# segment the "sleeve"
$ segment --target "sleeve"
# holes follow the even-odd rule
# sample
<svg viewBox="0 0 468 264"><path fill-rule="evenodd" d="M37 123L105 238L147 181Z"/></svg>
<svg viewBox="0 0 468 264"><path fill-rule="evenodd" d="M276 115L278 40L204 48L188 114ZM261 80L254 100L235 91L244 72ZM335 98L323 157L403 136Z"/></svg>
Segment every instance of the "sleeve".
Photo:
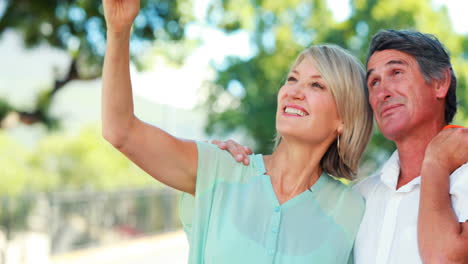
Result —
<svg viewBox="0 0 468 264"><path fill-rule="evenodd" d="M452 203L452 206L458 218L459 222L464 222L468 221L468 163L466 163L457 169L450 177L450 191Z"/></svg>
<svg viewBox="0 0 468 264"><path fill-rule="evenodd" d="M195 196L183 192L179 204L179 215L185 232L190 236L192 229L192 223L194 219L196 205L202 203L201 198L205 201L210 198L209 193L210 189L212 189L215 184L218 173L217 169L219 161L219 155L217 155L218 149L212 145L208 143L196 141L198 154L197 171L196 181Z"/></svg>
<svg viewBox="0 0 468 264"><path fill-rule="evenodd" d="M197 171L195 192L195 196L185 193L183 193L179 203L179 214L184 230L189 237L192 232L199 232L200 226L195 230L194 227L196 225L204 225L210 221L211 209L213 198L217 190L218 183L225 182L238 182L242 181L245 175L249 175L248 171L252 171L252 166L245 166L239 163L226 151L220 149L216 146L205 142L197 141L198 160L197 165Z"/></svg>

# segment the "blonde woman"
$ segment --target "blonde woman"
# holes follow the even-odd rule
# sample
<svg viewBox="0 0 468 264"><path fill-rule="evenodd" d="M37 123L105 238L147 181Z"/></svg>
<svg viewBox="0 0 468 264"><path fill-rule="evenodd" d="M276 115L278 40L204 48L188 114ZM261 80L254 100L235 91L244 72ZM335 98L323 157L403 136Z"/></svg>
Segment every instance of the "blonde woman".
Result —
<svg viewBox="0 0 468 264"><path fill-rule="evenodd" d="M136 118L133 112L132 93L129 69L129 46L130 28L139 9L139 1L104 0L108 42L103 73L102 129L104 138L130 159L158 181L185 193L181 202L181 218L190 243L189 263L346 263L350 259L353 244L364 210L364 200L336 178L352 179L358 166L358 162L369 139L372 127L372 115L366 97L364 86L365 77L362 67L355 58L339 47L330 45L314 46L301 53L291 68L286 81L279 90L276 126L280 143L271 155L250 155L251 163L247 166L237 163L229 154L212 145L203 142L179 139Z"/></svg>

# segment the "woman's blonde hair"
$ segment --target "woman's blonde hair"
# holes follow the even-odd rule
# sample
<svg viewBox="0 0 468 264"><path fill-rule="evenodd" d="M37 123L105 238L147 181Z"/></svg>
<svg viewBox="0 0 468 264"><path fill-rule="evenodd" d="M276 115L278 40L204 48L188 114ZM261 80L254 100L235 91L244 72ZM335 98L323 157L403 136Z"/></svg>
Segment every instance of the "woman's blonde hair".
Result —
<svg viewBox="0 0 468 264"><path fill-rule="evenodd" d="M369 141L371 135L373 123L373 116L372 111L368 102L368 96L366 85L365 72L361 63L351 54L339 46L327 44L328 45L316 45L308 48L299 54L291 69L295 68L299 64L305 59L311 59L317 69L327 84L335 100L338 112L343 122L343 133L330 146L321 160L321 167L326 173L335 177L341 177L352 180L356 175L360 159ZM281 136L277 135L275 141L275 149L281 141Z"/></svg>

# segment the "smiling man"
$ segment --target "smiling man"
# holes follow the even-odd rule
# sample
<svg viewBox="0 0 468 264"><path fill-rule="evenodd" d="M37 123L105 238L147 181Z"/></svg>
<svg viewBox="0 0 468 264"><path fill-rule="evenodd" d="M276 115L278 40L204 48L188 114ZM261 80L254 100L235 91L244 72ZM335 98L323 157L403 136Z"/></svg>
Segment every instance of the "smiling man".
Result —
<svg viewBox="0 0 468 264"><path fill-rule="evenodd" d="M456 77L453 71L449 56L443 45L434 36L413 31L401 30L383 30L374 36L370 45L367 63L367 83L369 95L369 102L374 112L375 119L383 135L396 144L397 149L378 173L363 180L353 187L366 198L366 209L354 247L354 259L356 264L457 263L468 263L468 163L468 129L462 128L444 130L452 121L457 109L456 94ZM220 148L228 150L238 161L248 162L249 149L230 140L226 142L214 141Z"/></svg>

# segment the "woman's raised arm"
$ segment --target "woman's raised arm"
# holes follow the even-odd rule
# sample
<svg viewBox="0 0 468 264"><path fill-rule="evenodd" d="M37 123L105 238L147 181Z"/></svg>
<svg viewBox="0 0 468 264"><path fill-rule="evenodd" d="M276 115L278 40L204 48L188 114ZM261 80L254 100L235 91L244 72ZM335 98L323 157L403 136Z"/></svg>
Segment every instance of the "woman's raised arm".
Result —
<svg viewBox="0 0 468 264"><path fill-rule="evenodd" d="M178 139L158 128L143 122L134 115L133 101L129 65L129 42L132 23L139 12L140 0L103 0L104 9L107 27L107 45L103 71L102 110L102 132L104 138L136 164L157 180L176 189L189 193L194 194L195 188L198 155L195 142L191 141Z"/></svg>

